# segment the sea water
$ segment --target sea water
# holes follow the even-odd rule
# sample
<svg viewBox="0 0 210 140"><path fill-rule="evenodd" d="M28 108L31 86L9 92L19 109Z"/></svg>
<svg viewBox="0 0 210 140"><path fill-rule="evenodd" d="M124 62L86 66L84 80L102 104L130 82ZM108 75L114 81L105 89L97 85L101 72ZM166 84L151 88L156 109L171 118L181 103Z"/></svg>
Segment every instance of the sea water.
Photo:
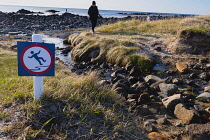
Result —
<svg viewBox="0 0 210 140"><path fill-rule="evenodd" d="M21 9L23 9L35 12L42 12L46 15L53 14L45 11L49 10L53 10L60 11L55 14L62 14L66 12L66 11L73 14L78 15L84 16L88 16L87 11L88 13L88 9L82 9L70 8L66 8L48 7L43 7L27 6L23 6L5 5L0 5L0 11L5 12L16 12ZM104 17L114 17L121 18L129 16L139 16L138 14L144 14L140 16L148 16L147 15L147 13L150 13L150 16L155 15L177 15L179 14L167 13L161 13L149 12L131 11L126 11L108 10L103 10L99 9L99 13ZM133 14L136 13L138 13L137 14Z"/></svg>

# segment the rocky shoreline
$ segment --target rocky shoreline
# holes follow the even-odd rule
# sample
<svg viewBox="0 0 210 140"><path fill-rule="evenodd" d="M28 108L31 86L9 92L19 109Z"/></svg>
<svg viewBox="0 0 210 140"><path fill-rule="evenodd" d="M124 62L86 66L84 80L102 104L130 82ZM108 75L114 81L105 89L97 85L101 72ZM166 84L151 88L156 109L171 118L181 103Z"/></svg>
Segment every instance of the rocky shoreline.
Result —
<svg viewBox="0 0 210 140"><path fill-rule="evenodd" d="M69 30L79 28L86 28L90 27L90 22L87 16L81 16L72 14L67 12L61 15L55 14L49 15L33 14L35 13L30 14L20 13L19 12L7 13L0 12L0 34L17 35L23 35L30 36L36 31L40 31L61 30ZM130 17L126 18L99 18L98 23L98 25L107 24L116 22L120 20L126 20Z"/></svg>

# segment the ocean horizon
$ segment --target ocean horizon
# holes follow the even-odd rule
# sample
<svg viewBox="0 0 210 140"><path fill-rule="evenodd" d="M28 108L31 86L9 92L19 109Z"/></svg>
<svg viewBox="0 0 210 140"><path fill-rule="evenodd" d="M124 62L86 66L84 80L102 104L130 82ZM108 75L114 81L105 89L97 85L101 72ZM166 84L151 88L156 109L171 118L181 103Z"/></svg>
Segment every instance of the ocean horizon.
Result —
<svg viewBox="0 0 210 140"><path fill-rule="evenodd" d="M45 14L43 15L48 15L53 14L45 11L49 10L53 10L60 11L55 14L62 14L66 12L66 11L73 14L83 16L88 16L87 11L88 13L88 9L70 8L66 8L50 7L46 7L28 6L10 5L0 5L0 11L9 13L10 12L16 12L21 9L23 9L35 12L41 12ZM129 16L140 16L139 14L141 14L141 16L149 16L147 14L149 13L150 16L155 16L159 15L164 16L183 15L188 15L186 14L167 13L161 13L149 12L131 11L113 10L103 10L99 9L99 13L104 17L111 18L109 17L123 18Z"/></svg>

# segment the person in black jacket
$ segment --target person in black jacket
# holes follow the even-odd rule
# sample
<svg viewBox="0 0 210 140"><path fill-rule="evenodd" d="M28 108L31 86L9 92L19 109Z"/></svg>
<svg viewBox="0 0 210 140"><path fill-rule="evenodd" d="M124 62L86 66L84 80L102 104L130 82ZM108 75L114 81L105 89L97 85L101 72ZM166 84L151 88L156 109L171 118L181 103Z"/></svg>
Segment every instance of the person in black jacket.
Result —
<svg viewBox="0 0 210 140"><path fill-rule="evenodd" d="M90 7L88 11L88 15L89 15L92 26L92 30L94 34L94 28L95 28L97 23L97 19L99 15L98 6L97 8L96 3L97 2L93 1L91 6Z"/></svg>

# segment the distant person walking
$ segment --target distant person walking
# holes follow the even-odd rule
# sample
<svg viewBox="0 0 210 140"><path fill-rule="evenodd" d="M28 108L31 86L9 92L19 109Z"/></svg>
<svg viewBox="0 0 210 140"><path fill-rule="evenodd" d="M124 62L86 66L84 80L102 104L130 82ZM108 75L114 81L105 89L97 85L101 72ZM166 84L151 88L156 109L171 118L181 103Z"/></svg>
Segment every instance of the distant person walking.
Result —
<svg viewBox="0 0 210 140"><path fill-rule="evenodd" d="M96 2L94 1L92 1L92 5L90 7L88 11L88 15L89 15L92 26L92 31L94 34L94 28L95 28L97 23L97 19L99 15L98 7L96 6Z"/></svg>

